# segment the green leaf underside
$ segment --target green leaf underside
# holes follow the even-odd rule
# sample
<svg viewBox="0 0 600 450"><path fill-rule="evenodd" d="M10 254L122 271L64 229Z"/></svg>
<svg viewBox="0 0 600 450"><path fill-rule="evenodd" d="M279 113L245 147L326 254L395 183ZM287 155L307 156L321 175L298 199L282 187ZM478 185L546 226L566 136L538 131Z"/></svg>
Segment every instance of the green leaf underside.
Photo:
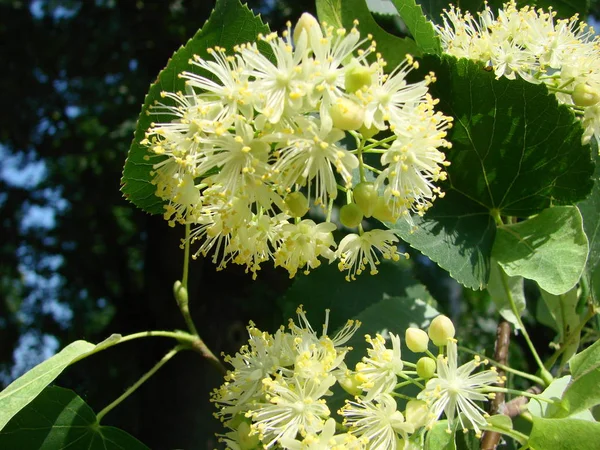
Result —
<svg viewBox="0 0 600 450"><path fill-rule="evenodd" d="M441 54L441 45L440 40L432 24L424 15L420 5L413 0L391 0L396 8L400 16L410 31L417 45L425 53L429 53L438 55Z"/></svg>
<svg viewBox="0 0 600 450"><path fill-rule="evenodd" d="M85 341L80 340L70 344L58 353L35 367L16 380L0 393L0 431L7 424L12 417L36 398L44 389L49 384L74 360L83 355L93 350L95 345Z"/></svg>
<svg viewBox="0 0 600 450"><path fill-rule="evenodd" d="M555 378L552 383L538 396L542 398L556 401L560 401L566 389L571 381L572 377L570 375L559 378ZM553 418L561 411L560 407L554 404L544 401L540 401L536 399L531 399L528 405L528 409L531 414L536 417ZM584 410L569 418L573 419L585 420L595 422L595 419L589 410Z"/></svg>
<svg viewBox="0 0 600 450"><path fill-rule="evenodd" d="M481 289L486 286L489 276L491 251L496 227L489 214L493 209L506 216L528 217L556 204L572 204L586 197L593 185L592 176L594 166L590 154L590 146L581 145L581 127L570 110L564 106L559 106L554 96L548 95L545 87L531 84L521 80L495 79L494 75L472 61L445 56L441 59L426 55L421 64L422 71L435 71L438 81L430 86L431 95L441 100L437 108L454 118L454 125L447 136L454 146L445 152L451 164L447 169L449 179L441 187L446 193L445 197L436 200L433 207L421 218L415 218L416 231L412 232L410 225L398 223L392 226L402 238L448 271L458 281L471 289Z"/></svg>
<svg viewBox="0 0 600 450"><path fill-rule="evenodd" d="M448 432L448 420L441 420L437 422L427 434L424 449L427 450L456 450L455 436L456 430L456 425L451 433Z"/></svg>
<svg viewBox="0 0 600 450"><path fill-rule="evenodd" d="M528 444L535 449L544 450L548 449L573 450L594 450L598 448L598 443L600 440L600 423L595 423L587 421L575 419L548 419L533 417L533 427Z"/></svg>
<svg viewBox="0 0 600 450"><path fill-rule="evenodd" d="M578 204L578 206L583 218L583 226L589 242L589 253L586 270L586 276L592 295L596 302L600 302L600 154L594 146L594 151L596 155L596 168L594 176L595 183L592 192L588 198Z"/></svg>
<svg viewBox="0 0 600 450"><path fill-rule="evenodd" d="M503 273L502 269L492 257L492 263L490 272L490 276L487 288L490 295L498 311L504 319L511 323L516 329L520 329L520 324L512 309L511 304L504 285L503 277L506 277L506 282L512 298L520 317L526 308L526 301L524 291L524 281L522 277L509 277Z"/></svg>
<svg viewBox="0 0 600 450"><path fill-rule="evenodd" d="M385 31L377 24L367 6L365 0L317 0L316 5L319 22L325 22L335 27L342 27L348 30L352 28L355 20L359 21L358 29L362 37L366 37L370 33L377 44L377 52L381 53L383 57L388 63L388 70L390 71L404 60L406 53L418 57L421 53L419 48L413 40L409 38L401 38L393 35Z"/></svg>
<svg viewBox="0 0 600 450"><path fill-rule="evenodd" d="M597 367L592 370L587 371L586 373L574 379L568 387L563 395L561 404L562 408L556 416L561 417L570 416L574 414L588 409L600 404L600 384L598 381L600 378L600 368Z"/></svg>
<svg viewBox="0 0 600 450"><path fill-rule="evenodd" d="M570 367L573 378L577 379L591 372L600 368L600 339L592 345L573 357L570 362Z"/></svg>
<svg viewBox="0 0 600 450"><path fill-rule="evenodd" d="M555 295L560 295L571 289L578 281L585 266L588 250L587 239L583 231L581 215L575 206L564 206L546 209L536 216L519 223L499 227L492 252L494 257L509 276L522 276L536 281L543 290Z"/></svg>
<svg viewBox="0 0 600 450"><path fill-rule="evenodd" d="M48 387L32 402L10 421L0 434L0 449L30 449L49 450L72 449L103 450L148 450L146 446L127 433L117 428L97 425L96 416L90 407L71 390L58 387Z"/></svg>
<svg viewBox="0 0 600 450"><path fill-rule="evenodd" d="M194 68L187 62L195 54L210 60L207 49L219 46L231 51L235 45L255 41L259 33L268 34L269 29L246 5L242 6L238 0L223 0L217 2L214 11L204 26L186 45L175 52L165 68L160 73L157 80L150 88L140 114L124 170L121 189L125 197L141 209L151 214L160 214L164 212L162 200L155 195L155 186L151 184L152 178L150 174L153 165L160 160L153 158L149 161L144 160L144 156L148 155L147 149L140 144L152 122L165 120L164 116L147 115L151 105L162 101L160 95L162 91L174 92L185 91L185 81L177 77L183 71L194 72Z"/></svg>
<svg viewBox="0 0 600 450"><path fill-rule="evenodd" d="M562 361L566 363L576 352L578 348L580 340L580 333L573 337L574 330L578 329L582 319L581 314L577 312L577 307L579 299L576 285L573 288L561 295L554 295L549 293L542 289L541 294L543 301L547 307L551 317L554 322L554 327L558 332L558 339L561 347L567 342L569 342L568 346L563 352Z"/></svg>

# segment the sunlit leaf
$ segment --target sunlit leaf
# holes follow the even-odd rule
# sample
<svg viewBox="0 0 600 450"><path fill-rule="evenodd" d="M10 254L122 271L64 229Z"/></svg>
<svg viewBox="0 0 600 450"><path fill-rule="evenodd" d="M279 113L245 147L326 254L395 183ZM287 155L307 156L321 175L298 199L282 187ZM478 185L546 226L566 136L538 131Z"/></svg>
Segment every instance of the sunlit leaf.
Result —
<svg viewBox="0 0 600 450"><path fill-rule="evenodd" d="M531 448L538 449L583 450L594 450L598 448L598 442L600 442L600 423L597 423L575 419L548 419L533 417L533 428L528 443Z"/></svg>
<svg viewBox="0 0 600 450"><path fill-rule="evenodd" d="M446 57L440 59L428 55L422 60L421 69L435 72L438 80L430 89L433 96L440 99L438 108L454 118L454 125L448 136L454 147L446 152L451 165L447 168L448 182L442 186L447 196L438 199L423 218L415 218L416 230L401 221L392 227L402 238L448 271L456 280L473 289L481 289L486 286L489 276L491 250L496 227L491 215L529 217L555 204L572 204L586 197L593 186L592 176L594 167L591 157L591 147L581 145L582 128L569 107L559 105L555 97L548 94L544 86L534 85L521 80L498 79L474 62Z"/></svg>
<svg viewBox="0 0 600 450"><path fill-rule="evenodd" d="M391 0L399 14L410 31L418 47L425 53L440 54L441 50L440 40L432 24L424 15L420 5L414 0Z"/></svg>
<svg viewBox="0 0 600 450"><path fill-rule="evenodd" d="M499 227L492 252L494 257L509 276L520 276L534 280L546 291L555 295L563 294L572 288L578 282L586 263L588 252L588 242L582 227L582 220L578 209L573 206L548 208L536 216L522 222Z"/></svg>

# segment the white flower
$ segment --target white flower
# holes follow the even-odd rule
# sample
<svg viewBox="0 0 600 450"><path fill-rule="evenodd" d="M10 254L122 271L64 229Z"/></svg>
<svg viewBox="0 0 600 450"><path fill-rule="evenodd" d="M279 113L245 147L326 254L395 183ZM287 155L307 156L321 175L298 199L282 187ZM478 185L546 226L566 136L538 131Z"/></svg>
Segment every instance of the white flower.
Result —
<svg viewBox="0 0 600 450"><path fill-rule="evenodd" d="M397 384L397 375L402 374L403 364L401 357L401 346L399 336L392 333L389 334L392 345L391 349L386 348L385 343L385 339L378 333L374 339L367 335L365 340L373 347L367 350L368 356L363 358L356 366L356 380L360 383L359 387L366 392L365 401L369 401L383 393L391 393Z"/></svg>
<svg viewBox="0 0 600 450"><path fill-rule="evenodd" d="M252 322L247 328L249 337L248 345L244 345L234 356L227 356L223 359L234 367L229 371L225 377L226 382L212 393L211 401L217 404L220 410L216 415L227 421L237 414L245 412L250 409L253 403L262 398L262 380L272 374L279 366L279 361L276 356L275 341L271 335L256 328Z"/></svg>
<svg viewBox="0 0 600 450"><path fill-rule="evenodd" d="M290 274L290 278L293 278L299 269L305 268L304 272L307 273L321 264L319 257L322 256L330 260L334 259L335 255L331 247L335 247L335 242L333 238L332 231L336 229L336 225L330 222L325 222L318 224L311 220L306 219L296 224L287 224L282 227L282 237L283 241L281 245L277 250L275 256L275 265L284 267Z"/></svg>
<svg viewBox="0 0 600 450"><path fill-rule="evenodd" d="M219 172L204 179L206 184L219 184L230 197L238 196L242 193L251 200L261 196L258 193L269 178L270 167L268 162L270 147L268 143L254 136L254 129L239 116L235 122L235 128L231 133L227 132L222 134L200 139L205 146L202 157L197 167L197 172L201 174L207 173L217 168Z"/></svg>
<svg viewBox="0 0 600 450"><path fill-rule="evenodd" d="M308 185L308 198L314 198L315 202L324 206L328 204L328 198L333 199L337 197L337 190L336 171L341 176L346 186L350 185L352 178L352 170L358 167L358 161L357 157L336 143L346 135L341 130L324 128L316 119L304 119L299 122L300 129L295 130L294 134L283 136L284 142L277 154L277 160L274 165L274 171L280 174L279 181L282 188L286 189L291 188L295 185L302 186Z"/></svg>
<svg viewBox="0 0 600 450"><path fill-rule="evenodd" d="M397 137L390 147L381 155L381 163L385 168L377 178L377 186L385 186L384 195L387 206L395 217L404 217L408 218L411 211L423 215L437 197L442 197L443 193L435 183L446 179L445 167L449 165L445 158L445 154L437 148L444 147L450 148L451 144L445 140L446 130L451 126L451 119L433 111L434 101L427 95L425 100L414 109L411 116L404 119L404 124L394 124L393 130Z"/></svg>
<svg viewBox="0 0 600 450"><path fill-rule="evenodd" d="M359 399L355 402L347 401L346 405L340 410L340 414L344 416L344 424L350 428L350 433L365 439L367 450L396 450L401 444L400 438L406 439L408 434L414 432L414 427L405 421L401 412L397 410L396 402L390 394L384 394L370 401Z"/></svg>
<svg viewBox="0 0 600 450"><path fill-rule="evenodd" d="M285 438L281 440L281 445L285 448L291 450L360 450L366 448L363 441L347 433L336 435L335 430L336 424L334 419L330 418L326 422L321 434L309 434L301 441L295 439Z"/></svg>
<svg viewBox="0 0 600 450"><path fill-rule="evenodd" d="M324 428L325 420L329 417L330 412L323 397L335 382L335 377L331 375L319 380L281 377L281 375L276 375L274 379L268 378L263 379L264 386L268 403L257 404L247 415L253 419L252 428L257 431L262 442L269 448L283 438L295 438L298 433L305 435L310 433L314 434L319 432Z"/></svg>
<svg viewBox="0 0 600 450"><path fill-rule="evenodd" d="M428 80L411 84L407 83L406 77L411 70L418 67L418 63L408 54L405 60L392 70L391 74L384 74L383 69L385 63L380 61L378 65L378 71L373 84L367 88L365 92L359 90L356 95L366 104L364 124L367 128L374 126L378 129L382 130L387 128L386 122L399 123L405 117L411 115L413 108L426 98Z"/></svg>
<svg viewBox="0 0 600 450"><path fill-rule="evenodd" d="M468 13L463 14L459 9L452 7L445 14L443 27L437 26L445 53L460 57L465 57L482 62L493 69L497 77L505 77L512 80L518 77L535 84L544 83L560 102L572 106L571 92L580 82L595 86L600 82L600 40L588 26L576 15L569 19L555 20L555 11L546 12L526 6L518 9L515 0L509 0L499 11L496 19L493 14L490 7L486 5L485 10L479 14L478 22ZM573 111L584 118L586 132L581 140L585 145L589 140L591 133L600 140L600 125L590 120L586 110L592 105L573 107Z"/></svg>
<svg viewBox="0 0 600 450"><path fill-rule="evenodd" d="M392 244L398 241L397 237L391 230L383 230L376 229L360 234L349 234L344 237L340 243L337 251L337 255L340 260L338 267L340 271L348 271L346 278L348 281L353 280L365 270L368 264L372 275L378 273L377 266L380 263L379 254L385 259L398 261L400 257L396 246Z"/></svg>
<svg viewBox="0 0 600 450"><path fill-rule="evenodd" d="M312 328L301 305L297 308L298 320L298 326L291 318L288 327L293 337L293 346L295 351L294 368L294 375L299 377L316 379L328 377L330 372L338 368L342 363L349 348L343 346L353 335L360 325L359 321L350 320L332 337L327 336L329 317L329 310L326 310L326 317L321 336L316 333Z"/></svg>
<svg viewBox="0 0 600 450"><path fill-rule="evenodd" d="M479 401L486 401L488 397L484 393L486 387L492 384L502 382L494 368L472 375L472 373L481 363L478 358L474 359L459 367L457 359L457 341L449 338L447 346L447 356L438 355L437 364L437 376L429 380L424 390L419 394L417 398L427 401L430 410L431 424L437 420L443 412L448 420L448 430L457 416L463 429L467 429L467 425L473 427L476 433L480 433L480 426L485 426L487 423L485 411L474 402Z"/></svg>
<svg viewBox="0 0 600 450"><path fill-rule="evenodd" d="M193 65L212 75L216 80L188 72L183 72L180 77L186 80L186 85L201 91L200 97L210 104L218 108L219 112L215 120L220 121L228 121L239 113L243 114L246 118L251 118L253 114L252 102L254 97L249 87L249 82L244 60L240 57L228 56L224 48L217 47L206 51L213 57L214 61L205 60L196 55L188 62Z"/></svg>
<svg viewBox="0 0 600 450"><path fill-rule="evenodd" d="M275 32L265 36L259 34L259 39L269 45L274 56L275 63L261 53L255 43L242 45L236 48L246 65L245 71L248 77L253 78L252 91L256 93L257 99L254 105L255 109L266 117L273 124L277 123L287 113L293 114L301 111L303 101L308 89L306 75L303 71L302 62L307 55L306 35L293 47L291 40L290 23L288 29L283 33L283 37L279 37Z"/></svg>

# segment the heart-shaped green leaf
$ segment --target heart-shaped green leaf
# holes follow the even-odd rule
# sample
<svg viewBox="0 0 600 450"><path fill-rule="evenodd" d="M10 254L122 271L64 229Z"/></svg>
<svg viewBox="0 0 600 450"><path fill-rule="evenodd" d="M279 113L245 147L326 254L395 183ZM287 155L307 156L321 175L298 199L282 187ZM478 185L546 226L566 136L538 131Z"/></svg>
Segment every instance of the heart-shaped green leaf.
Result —
<svg viewBox="0 0 600 450"><path fill-rule="evenodd" d="M124 431L114 427L98 425L94 412L79 396L70 390L54 386L46 388L38 397L15 416L0 433L0 449L27 449L46 450L69 449L104 450L149 450L146 446Z"/></svg>

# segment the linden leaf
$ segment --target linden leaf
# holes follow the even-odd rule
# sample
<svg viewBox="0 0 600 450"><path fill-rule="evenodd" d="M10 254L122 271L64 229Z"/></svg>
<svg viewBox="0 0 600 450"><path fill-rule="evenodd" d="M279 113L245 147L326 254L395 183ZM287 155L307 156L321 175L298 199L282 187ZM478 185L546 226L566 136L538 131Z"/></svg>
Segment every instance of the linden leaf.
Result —
<svg viewBox="0 0 600 450"><path fill-rule="evenodd" d="M503 226L498 229L492 253L494 257L509 276L520 276L534 280L546 291L555 295L563 294L572 288L578 281L584 269L588 253L588 242L582 227L582 220L578 209L573 206L547 208L538 215L522 222Z"/></svg>
<svg viewBox="0 0 600 450"><path fill-rule="evenodd" d="M422 217L415 217L415 229L401 221L391 227L400 237L444 268L459 282L472 289L484 289L489 279L491 251L496 229L492 214L522 217L529 217L555 204L573 204L587 196L593 185L594 164L591 159L591 146L581 144L582 127L569 108L559 104L553 95L549 95L545 86L531 84L522 80L495 79L494 75L472 61L445 56L441 59L427 55L421 62L421 70L435 72L438 81L430 86L431 95L441 101L436 107L455 119L447 138L454 144L446 153L451 165L447 168L448 180L441 186L447 195L436 200L433 207Z"/></svg>
<svg viewBox="0 0 600 450"><path fill-rule="evenodd" d="M175 52L165 68L161 71L156 82L152 84L146 97L138 120L134 137L124 169L121 190L125 196L138 207L151 214L160 214L164 212L162 200L155 195L155 186L151 184L152 178L150 174L153 166L158 160L147 161L144 157L148 155L146 147L140 144L152 122L157 119L149 114L152 105L163 100L159 94L163 91L172 92L185 91L185 80L178 78L178 74L184 71L193 71L188 61L195 54L209 59L207 49L218 46L231 50L237 44L255 41L259 33L268 33L269 29L246 5L242 6L239 0L219 0L206 23L186 45ZM268 51L263 45L261 51L268 55Z"/></svg>
<svg viewBox="0 0 600 450"><path fill-rule="evenodd" d="M113 334L104 341L96 345L83 340L79 340L71 343L55 355L39 364L8 385L0 394L0 430L18 413L30 403L72 363L114 344L120 341L121 335Z"/></svg>
<svg viewBox="0 0 600 450"><path fill-rule="evenodd" d="M364 0L317 0L316 5L319 21L327 23L336 27L342 27L350 30L354 25L356 19L359 23L358 28L362 37L366 37L370 33L377 44L377 52L382 54L383 58L387 61L390 71L405 59L406 54L417 56L421 54L419 48L411 38L401 38L393 35L387 32L377 24Z"/></svg>
<svg viewBox="0 0 600 450"><path fill-rule="evenodd" d="M96 416L90 407L78 396L71 390L53 386L46 388L39 396L12 419L0 433L0 448L7 449L28 449L51 450L71 448L76 449L101 450L148 450L148 447L124 431L114 427L98 425Z"/></svg>
<svg viewBox="0 0 600 450"><path fill-rule="evenodd" d="M441 54L441 47L440 40L436 32L432 23L426 18L420 5L413 0L392 0L400 16L410 31L417 45L424 53Z"/></svg>
<svg viewBox="0 0 600 450"><path fill-rule="evenodd" d="M533 417L533 426L528 443L530 448L541 449L584 450L594 450L598 448L598 443L600 440L600 423L596 423L577 419L549 419Z"/></svg>
<svg viewBox="0 0 600 450"><path fill-rule="evenodd" d="M586 277L591 290L591 293L596 302L600 302L600 153L595 146L594 151L596 154L596 170L594 176L595 183L592 192L587 199L581 202L577 205L583 218L583 226L589 242L589 252L586 269Z"/></svg>

